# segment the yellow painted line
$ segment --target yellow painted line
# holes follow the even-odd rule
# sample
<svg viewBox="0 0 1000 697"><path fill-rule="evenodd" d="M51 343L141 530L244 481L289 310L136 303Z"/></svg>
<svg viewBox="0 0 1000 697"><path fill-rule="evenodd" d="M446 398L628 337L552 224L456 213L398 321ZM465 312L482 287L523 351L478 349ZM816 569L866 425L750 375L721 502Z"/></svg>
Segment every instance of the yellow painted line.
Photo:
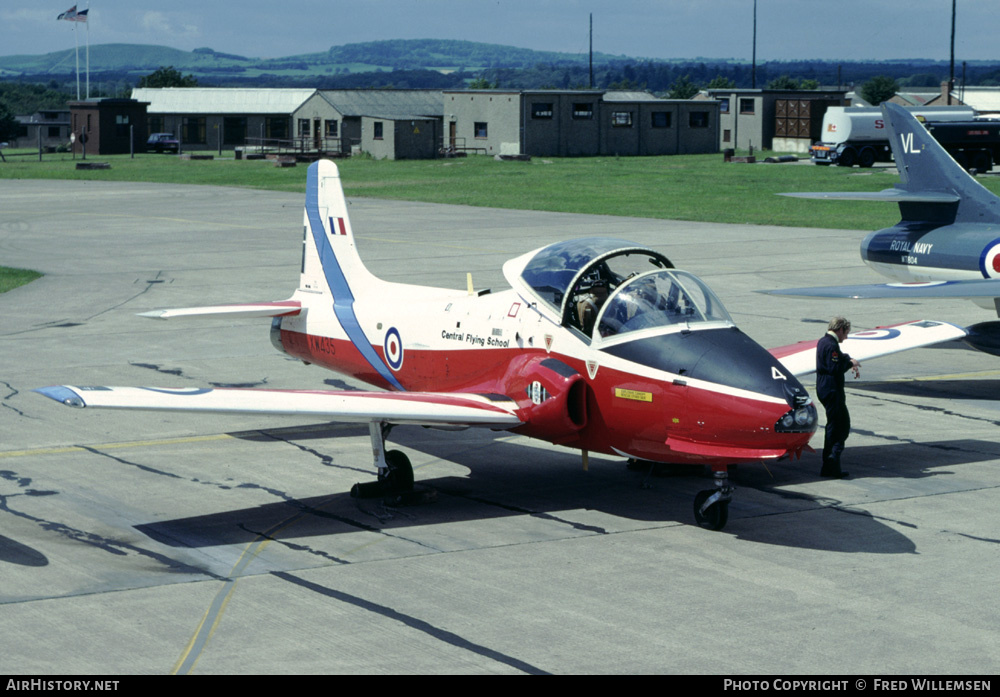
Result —
<svg viewBox="0 0 1000 697"><path fill-rule="evenodd" d="M99 450L104 450L147 447L215 441L234 439L238 436L228 434L215 434L215 435L180 437L169 439L164 439L95 444L86 447L82 446L67 446L29 449L13 451L0 451L0 459L30 456L88 452L88 448Z"/></svg>
<svg viewBox="0 0 1000 697"><path fill-rule="evenodd" d="M225 582L204 614L194 634L175 664L170 674L189 674L194 668L203 650L214 634L219 625L233 593L241 573L246 567L270 541L259 536L244 549L236 563L230 572L230 579ZM207 623L211 624L206 631ZM252 549L252 555L247 556Z"/></svg>
<svg viewBox="0 0 1000 697"><path fill-rule="evenodd" d="M0 459L30 456L88 452L88 449L105 450L149 447L229 440L237 440L247 436L275 436L283 434L304 434L324 431L335 432L360 428L358 424L351 423L339 424L324 423L315 425L253 430L237 432L196 436L182 436L171 438L96 444L85 446L58 446L8 451L0 451Z"/></svg>
<svg viewBox="0 0 1000 697"><path fill-rule="evenodd" d="M246 546L230 572L230 577L223 585L204 614L195 632L172 669L171 674L188 674L193 671L203 651L214 634L220 623L238 582L254 559L270 544L281 530L292 525L308 514L304 511L295 514L261 534ZM315 508L318 510L336 497L332 497ZM382 536L376 542L386 538Z"/></svg>

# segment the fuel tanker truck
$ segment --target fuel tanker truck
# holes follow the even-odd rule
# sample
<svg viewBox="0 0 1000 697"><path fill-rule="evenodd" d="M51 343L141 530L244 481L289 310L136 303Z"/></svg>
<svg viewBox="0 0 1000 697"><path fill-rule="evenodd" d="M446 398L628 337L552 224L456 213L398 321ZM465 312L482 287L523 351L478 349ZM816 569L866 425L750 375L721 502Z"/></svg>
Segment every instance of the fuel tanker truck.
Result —
<svg viewBox="0 0 1000 697"><path fill-rule="evenodd" d="M881 110L873 107L829 107L826 112L822 128L823 140L812 145L810 149L811 161L821 165L829 165L870 167L876 162L887 162L893 159ZM980 119L971 107L909 107L910 111L924 122L926 128L960 165L967 169L974 168L978 173L990 170L995 162L1000 161L1000 120Z"/></svg>

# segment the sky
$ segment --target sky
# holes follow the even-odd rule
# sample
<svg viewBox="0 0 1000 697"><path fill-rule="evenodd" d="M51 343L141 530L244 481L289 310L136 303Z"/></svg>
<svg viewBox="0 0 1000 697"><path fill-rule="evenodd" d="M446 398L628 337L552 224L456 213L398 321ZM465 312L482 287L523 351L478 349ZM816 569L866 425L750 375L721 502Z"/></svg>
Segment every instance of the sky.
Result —
<svg viewBox="0 0 1000 697"><path fill-rule="evenodd" d="M724 58L751 60L754 0L350 0L245 0L222 2L215 0L91 0L89 26L55 19L72 6L72 0L0 0L0 55L40 54L74 47L74 26L81 45L109 43L157 44L185 50L203 47L250 57L267 58L325 51L334 45L392 39L456 39L578 54L588 52L588 15L593 14L595 51L638 58ZM952 0L757 0L757 61L809 59L840 60L949 59ZM955 60L1000 60L1000 3L996 0L957 0Z"/></svg>

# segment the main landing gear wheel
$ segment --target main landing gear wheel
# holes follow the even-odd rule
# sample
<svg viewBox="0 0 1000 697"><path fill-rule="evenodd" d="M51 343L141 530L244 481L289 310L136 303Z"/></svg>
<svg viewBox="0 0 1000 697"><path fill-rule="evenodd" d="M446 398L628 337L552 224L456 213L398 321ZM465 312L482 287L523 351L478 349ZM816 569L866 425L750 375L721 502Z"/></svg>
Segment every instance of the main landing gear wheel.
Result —
<svg viewBox="0 0 1000 697"><path fill-rule="evenodd" d="M701 527L712 530L721 530L726 524L728 520L728 507L735 489L728 483L728 468L724 466L717 468L713 467L714 481L717 488L713 490L703 490L696 495L693 508L696 521Z"/></svg>
<svg viewBox="0 0 1000 697"><path fill-rule="evenodd" d="M385 451L385 440L393 425L385 423L373 422L369 426L374 462L378 475L376 481L358 483L353 486L350 493L353 498L382 498L385 505L396 506L417 504L434 500L436 493L425 488L415 490L413 469L409 459L403 452L396 450Z"/></svg>
<svg viewBox="0 0 1000 697"><path fill-rule="evenodd" d="M408 457L402 452L398 450L390 450L385 453L386 470L379 472L378 480L387 493L397 493L413 491L414 477L412 466Z"/></svg>

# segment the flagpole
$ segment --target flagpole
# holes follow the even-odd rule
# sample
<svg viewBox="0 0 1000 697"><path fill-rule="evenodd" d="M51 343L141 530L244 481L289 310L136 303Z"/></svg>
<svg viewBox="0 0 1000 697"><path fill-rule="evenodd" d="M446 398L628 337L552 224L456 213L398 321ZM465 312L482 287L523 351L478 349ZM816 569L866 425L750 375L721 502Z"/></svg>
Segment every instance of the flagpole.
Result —
<svg viewBox="0 0 1000 697"><path fill-rule="evenodd" d="M74 22L74 32L76 60L76 85L77 101L80 101L80 90L79 67L79 52L78 41L77 24Z"/></svg>
<svg viewBox="0 0 1000 697"><path fill-rule="evenodd" d="M86 96L89 101L90 96L89 89L90 89L89 80L89 0L88 1L85 23L87 27L86 38Z"/></svg>

